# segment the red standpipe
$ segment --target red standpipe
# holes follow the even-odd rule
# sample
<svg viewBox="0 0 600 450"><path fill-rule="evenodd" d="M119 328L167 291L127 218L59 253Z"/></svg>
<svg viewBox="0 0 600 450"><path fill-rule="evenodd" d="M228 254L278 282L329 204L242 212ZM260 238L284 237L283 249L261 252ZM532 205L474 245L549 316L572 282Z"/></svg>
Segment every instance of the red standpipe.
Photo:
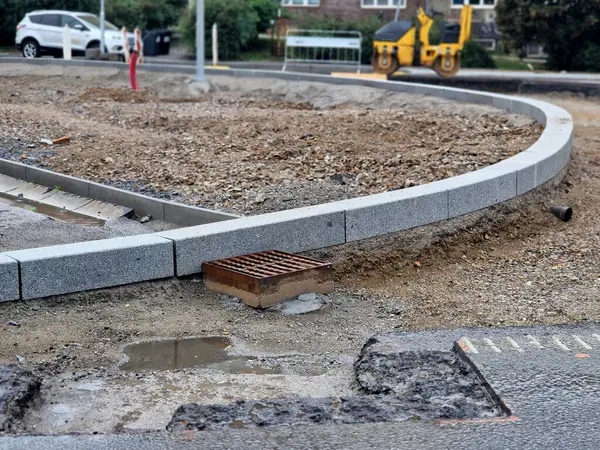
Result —
<svg viewBox="0 0 600 450"><path fill-rule="evenodd" d="M132 90L137 91L139 90L139 86L137 80L136 70L137 60L137 52L133 49L130 59L129 65L129 69L130 81Z"/></svg>

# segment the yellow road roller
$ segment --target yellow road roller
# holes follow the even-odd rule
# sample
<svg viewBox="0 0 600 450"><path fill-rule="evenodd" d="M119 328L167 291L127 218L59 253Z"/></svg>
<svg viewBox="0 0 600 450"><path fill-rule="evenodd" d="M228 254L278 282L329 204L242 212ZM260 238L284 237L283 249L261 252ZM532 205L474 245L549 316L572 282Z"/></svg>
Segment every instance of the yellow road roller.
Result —
<svg viewBox="0 0 600 450"><path fill-rule="evenodd" d="M429 34L435 19L424 12L423 8L419 8L417 15L417 26L409 21L400 21L396 20L387 24L375 33L372 65L375 72L382 74L391 75L403 66L413 66L418 65L431 68L440 76L446 78L454 76L460 68L460 53L471 34L472 6L466 5L461 8L460 23L442 23L441 42L437 45L429 45ZM419 41L419 53L416 55L417 34ZM415 56L419 57L415 64Z"/></svg>

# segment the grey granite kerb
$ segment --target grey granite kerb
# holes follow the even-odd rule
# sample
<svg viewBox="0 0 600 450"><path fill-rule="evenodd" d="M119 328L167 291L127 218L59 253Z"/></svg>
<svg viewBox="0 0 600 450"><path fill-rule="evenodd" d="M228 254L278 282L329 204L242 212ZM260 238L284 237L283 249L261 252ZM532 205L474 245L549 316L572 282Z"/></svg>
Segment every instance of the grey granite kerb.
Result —
<svg viewBox="0 0 600 450"><path fill-rule="evenodd" d="M573 147L573 122L571 116L562 108L540 101L485 92L421 84L354 78L338 78L322 75L255 70L207 69L208 74L238 77L257 77L371 87L399 92L409 92L480 104L491 105L533 118L545 128L539 140L527 150L510 158L477 171L416 187L314 206L250 217L219 217L221 221L153 234L10 252L0 255L0 301L37 298L161 278L199 273L203 262L253 252L272 249L301 252L384 235L442 221L502 203L534 189L564 173ZM64 66L116 67L126 70L121 63L50 60L27 60L31 64L56 64ZM141 70L179 72L180 67L142 66ZM87 189L84 180L69 179L72 185ZM20 168L10 164L12 176L17 175ZM211 215L211 211L200 211L201 216Z"/></svg>

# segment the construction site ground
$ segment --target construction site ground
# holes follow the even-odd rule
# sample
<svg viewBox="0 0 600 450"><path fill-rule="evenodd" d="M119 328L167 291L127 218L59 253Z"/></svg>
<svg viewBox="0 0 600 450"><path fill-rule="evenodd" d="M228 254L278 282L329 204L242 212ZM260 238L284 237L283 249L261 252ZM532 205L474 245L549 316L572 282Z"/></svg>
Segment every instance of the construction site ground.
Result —
<svg viewBox="0 0 600 450"><path fill-rule="evenodd" d="M576 129L575 150L570 169L562 183L499 206L442 224L361 243L310 253L334 261L337 285L327 308L306 315L286 316L277 311L259 311L205 290L199 278L166 280L35 301L0 304L0 363L18 363L42 376L44 405L27 416L26 431L48 433L89 432L112 432L130 429L164 429L176 407L186 402L209 403L227 402L239 398L271 398L349 394L352 389L352 362L368 337L380 331L405 331L466 326L493 326L555 324L600 320L600 306L597 301L600 288L600 180L600 107L596 102L574 97L554 96L543 98L567 109L574 117ZM139 340L223 335L232 339L232 351L267 366L252 373L201 368L123 372L117 365L123 361L123 346ZM561 223L549 213L549 205L566 204L575 210L572 222Z"/></svg>
<svg viewBox="0 0 600 450"><path fill-rule="evenodd" d="M542 130L528 119L490 107L458 103L437 98L358 87L263 79L211 78L218 91L199 96L185 75L142 73L140 77L141 93L128 90L126 72L116 69L93 69L8 65L0 67L4 88L0 94L0 157L20 160L71 175L190 204L242 214L258 214L409 187L469 172L505 159L531 146ZM52 139L68 134L72 139L68 145L48 148L39 142L41 138Z"/></svg>

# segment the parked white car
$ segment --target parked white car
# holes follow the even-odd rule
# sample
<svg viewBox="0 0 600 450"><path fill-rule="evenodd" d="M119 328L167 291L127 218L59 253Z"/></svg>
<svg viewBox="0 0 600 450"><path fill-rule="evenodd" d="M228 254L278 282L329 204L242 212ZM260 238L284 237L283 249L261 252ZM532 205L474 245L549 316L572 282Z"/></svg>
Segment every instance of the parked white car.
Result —
<svg viewBox="0 0 600 450"><path fill-rule="evenodd" d="M71 30L72 55L84 55L87 49L100 48L100 20L98 16L90 13L64 11L56 10L39 10L28 13L17 26L15 43L25 58L37 58L45 54L61 57L63 48L63 29L66 24ZM105 20L105 52L123 54L123 40L121 32L118 28L109 22ZM128 33L129 46L133 49L134 33Z"/></svg>

